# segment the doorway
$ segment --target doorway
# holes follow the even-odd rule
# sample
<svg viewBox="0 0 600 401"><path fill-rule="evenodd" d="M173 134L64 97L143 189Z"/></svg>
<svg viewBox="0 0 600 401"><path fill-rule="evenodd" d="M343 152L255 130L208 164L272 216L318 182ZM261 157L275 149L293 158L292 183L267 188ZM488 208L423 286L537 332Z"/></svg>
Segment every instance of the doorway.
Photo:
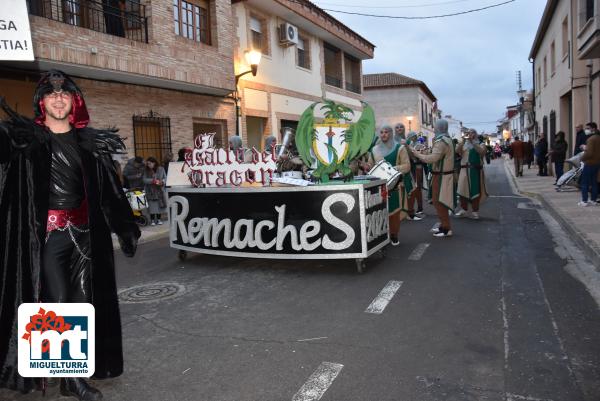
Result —
<svg viewBox="0 0 600 401"><path fill-rule="evenodd" d="M246 144L249 149L253 147L258 150L262 150L263 144L263 139L266 126L267 122L267 118L247 116L246 121L247 137Z"/></svg>

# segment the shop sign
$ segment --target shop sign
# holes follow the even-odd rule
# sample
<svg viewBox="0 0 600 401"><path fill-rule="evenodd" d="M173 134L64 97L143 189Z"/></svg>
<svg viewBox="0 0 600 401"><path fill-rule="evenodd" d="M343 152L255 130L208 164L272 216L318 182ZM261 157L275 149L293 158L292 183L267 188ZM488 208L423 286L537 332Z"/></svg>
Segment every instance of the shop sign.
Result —
<svg viewBox="0 0 600 401"><path fill-rule="evenodd" d="M31 36L27 6L25 0L3 0L0 10L0 60L23 61L33 61L34 57Z"/></svg>

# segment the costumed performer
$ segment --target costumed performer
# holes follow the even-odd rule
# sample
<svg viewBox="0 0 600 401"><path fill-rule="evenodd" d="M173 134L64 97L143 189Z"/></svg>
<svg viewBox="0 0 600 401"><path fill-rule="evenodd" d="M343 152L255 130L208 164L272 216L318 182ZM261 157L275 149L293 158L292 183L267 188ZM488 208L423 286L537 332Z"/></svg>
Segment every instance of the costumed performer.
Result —
<svg viewBox="0 0 600 401"><path fill-rule="evenodd" d="M423 162L431 164L432 176L431 189L432 201L441 224L432 230L434 237L447 237L452 236L452 232L448 212L455 209L454 178L454 156L455 154L454 145L448 133L448 122L444 119L438 119L435 125L435 136L431 154L423 154L412 148L414 155Z"/></svg>
<svg viewBox="0 0 600 401"><path fill-rule="evenodd" d="M384 160L393 166L402 174L402 178L397 189L390 189L388 203L390 239L393 246L399 245L398 234L401 220L406 216L407 209L408 195L413 190L412 179L409 173L410 169L410 162L408 153L405 147L397 143L393 139L393 128L387 124L381 127L379 134L379 142L373 147L371 151L374 163Z"/></svg>
<svg viewBox="0 0 600 401"><path fill-rule="evenodd" d="M43 75L36 88L33 101L35 121L17 114L0 98L8 119L0 122L0 227L0 277L4 278L0 285L0 386L24 392L37 388L45 390L46 380L20 377L17 368L18 306L23 303L50 302L81 302L94 304L96 321L95 378L118 377L123 371L122 339L111 232L116 233L125 256L134 256L140 232L118 179L110 154L124 150L124 145L116 130L98 130L87 127L89 116L82 93L73 80L60 71L53 70ZM102 399L102 394L82 378L70 377L60 379L60 394L87 401Z"/></svg>
<svg viewBox="0 0 600 401"><path fill-rule="evenodd" d="M479 209L480 205L487 197L485 181L483 157L485 157L487 150L485 146L479 139L476 131L471 128L456 148L456 153L461 156L461 164L458 182L457 190L460 200L460 208L455 214L456 217L462 217L466 215L470 202L472 209L471 218L475 219L479 219Z"/></svg>

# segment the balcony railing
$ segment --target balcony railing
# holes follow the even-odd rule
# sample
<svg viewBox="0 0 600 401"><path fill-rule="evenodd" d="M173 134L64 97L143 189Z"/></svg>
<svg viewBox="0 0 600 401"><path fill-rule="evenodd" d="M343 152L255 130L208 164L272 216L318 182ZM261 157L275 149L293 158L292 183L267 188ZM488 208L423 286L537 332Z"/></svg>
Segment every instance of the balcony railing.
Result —
<svg viewBox="0 0 600 401"><path fill-rule="evenodd" d="M342 86L342 80L339 78L327 75L326 74L325 79L326 84L340 88L344 88Z"/></svg>
<svg viewBox="0 0 600 401"><path fill-rule="evenodd" d="M30 14L46 18L68 24L85 28L115 36L122 37L141 42L148 43L148 19L145 14L145 6L134 0L127 0L121 1L117 0L101 2L92 0L26 0Z"/></svg>
<svg viewBox="0 0 600 401"><path fill-rule="evenodd" d="M361 89L360 85L353 84L353 83L347 81L346 80L345 85L346 90L359 94L361 93Z"/></svg>

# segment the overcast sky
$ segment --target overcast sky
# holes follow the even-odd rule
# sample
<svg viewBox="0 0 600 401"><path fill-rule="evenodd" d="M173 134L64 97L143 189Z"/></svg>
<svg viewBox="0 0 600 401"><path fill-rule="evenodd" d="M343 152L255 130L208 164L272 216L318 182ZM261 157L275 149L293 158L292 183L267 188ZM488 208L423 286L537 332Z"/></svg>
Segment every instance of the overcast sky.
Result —
<svg viewBox="0 0 600 401"><path fill-rule="evenodd" d="M364 62L363 67L365 73L397 72L424 81L438 99L438 106L445 114L449 114L479 131L496 132L496 120L502 117L506 107L517 102L516 71L522 70L524 89L532 89L532 71L528 56L545 5L547 0L517 0L511 3L479 12L453 17L424 20L396 20L349 15L328 11L333 15L376 46L374 59ZM484 7L507 0L313 0L319 7L360 13L405 16L422 16L446 14ZM387 5L394 8L381 8Z"/></svg>

